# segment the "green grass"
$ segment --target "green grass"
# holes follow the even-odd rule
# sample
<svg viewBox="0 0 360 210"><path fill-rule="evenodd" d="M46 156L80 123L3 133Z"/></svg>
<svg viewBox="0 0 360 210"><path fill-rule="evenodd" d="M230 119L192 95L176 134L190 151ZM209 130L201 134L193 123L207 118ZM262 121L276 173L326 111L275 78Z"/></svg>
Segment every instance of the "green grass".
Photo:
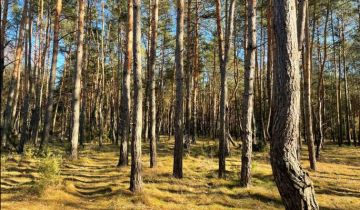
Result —
<svg viewBox="0 0 360 210"><path fill-rule="evenodd" d="M9 154L1 156L1 203L2 209L136 209L252 209L284 209L272 176L272 172L269 163L268 149L260 153L254 153L252 168L252 186L246 189L239 187L240 157L240 148L232 148L232 154L227 160L227 180L217 179L217 169L218 165L216 154L217 149L216 142L212 140L200 139L197 144L191 146L191 151L187 151L184 157L184 178L180 180L172 177L172 161L173 140L168 141L166 136L158 144L158 166L153 169L149 169L148 142L143 142L143 176L144 186L142 193L134 194L129 191L129 181L130 167L116 168L119 147L111 145L104 145L101 149L96 145L87 145L80 152L80 159L73 162L68 160L63 148L54 145L49 148L52 158L38 158L33 155L33 150L29 149L27 155L21 157L17 155ZM317 172L308 171L314 183L318 201L321 209L360 209L360 153L359 148L345 146L340 148L335 145L326 144L319 163ZM45 180L58 180L59 184L50 183L46 185L40 195L33 194L29 189ZM309 165L306 159L306 150L304 146L302 155L304 169L309 170ZM56 172L60 170L60 175Z"/></svg>

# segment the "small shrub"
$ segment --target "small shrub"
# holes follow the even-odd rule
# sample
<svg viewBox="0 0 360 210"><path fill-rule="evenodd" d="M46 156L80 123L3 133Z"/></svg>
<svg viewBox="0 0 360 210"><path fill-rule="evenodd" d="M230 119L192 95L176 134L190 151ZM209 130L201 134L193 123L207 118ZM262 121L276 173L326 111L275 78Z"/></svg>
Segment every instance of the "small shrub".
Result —
<svg viewBox="0 0 360 210"><path fill-rule="evenodd" d="M25 159L29 159L33 157L35 155L35 151L34 148L30 147L26 147L24 152L23 156Z"/></svg>
<svg viewBox="0 0 360 210"><path fill-rule="evenodd" d="M60 183L61 157L52 155L48 153L45 157L40 159L38 171L39 173L39 179L35 182L33 184L32 188L33 192L39 195L42 195L48 187L56 186Z"/></svg>
<svg viewBox="0 0 360 210"><path fill-rule="evenodd" d="M260 141L256 144L253 144L253 151L256 152L264 152L266 148L266 144L262 141Z"/></svg>
<svg viewBox="0 0 360 210"><path fill-rule="evenodd" d="M1 158L1 172L7 171L6 170L6 165L7 157L2 155Z"/></svg>

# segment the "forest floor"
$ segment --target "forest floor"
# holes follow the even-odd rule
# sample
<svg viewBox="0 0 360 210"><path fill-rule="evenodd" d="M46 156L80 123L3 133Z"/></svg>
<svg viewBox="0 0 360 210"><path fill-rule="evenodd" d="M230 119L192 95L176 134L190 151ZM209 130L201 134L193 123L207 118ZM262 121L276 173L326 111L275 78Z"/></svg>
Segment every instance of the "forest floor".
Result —
<svg viewBox="0 0 360 210"><path fill-rule="evenodd" d="M128 190L129 184L130 167L118 168L116 166L118 159L118 147L113 145L105 145L101 148L96 145L87 145L80 151L80 160L73 162L67 160L65 152L58 146L50 146L53 153L62 156L59 184L45 189L44 193L37 195L30 189L36 184L39 177L39 166L42 160L31 155L31 149L26 156L3 154L1 161L1 209L31 209L35 210L46 209L143 209L178 209L182 210L193 209L284 209L272 175L268 152L254 153L254 160L252 166L252 186L247 189L239 187L240 153L240 148L232 148L232 155L227 160L227 180L217 179L217 170L216 143L212 140L200 139L184 157L184 178L179 180L172 177L172 160L173 140L168 140L164 137L158 145L158 165L153 170L149 168L148 142L143 143L143 192L139 194L133 194ZM318 163L316 172L309 172L314 183L317 197L321 209L335 210L342 209L360 209L360 148L344 146L340 148L336 145L326 144L322 153L322 157ZM306 159L306 149L304 146L302 157L304 169L309 170L309 165Z"/></svg>

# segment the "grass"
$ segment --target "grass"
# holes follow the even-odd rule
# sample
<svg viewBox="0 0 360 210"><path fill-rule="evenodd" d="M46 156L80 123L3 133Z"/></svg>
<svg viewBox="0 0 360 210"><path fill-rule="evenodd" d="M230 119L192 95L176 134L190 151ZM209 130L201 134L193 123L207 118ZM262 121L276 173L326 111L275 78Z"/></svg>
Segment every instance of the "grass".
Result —
<svg viewBox="0 0 360 210"><path fill-rule="evenodd" d="M172 160L173 140L169 141L165 138L161 138L158 147L158 166L153 169L149 169L148 142L143 142L143 178L144 184L142 193L134 194L129 191L129 181L130 167L116 168L118 157L118 147L113 145L104 145L101 149L96 145L87 145L80 152L80 159L73 162L68 161L65 152L58 146L51 146L49 150L57 156L63 155L62 160L54 163L50 160L35 157L29 149L28 155L22 156L10 154L1 156L1 209L115 209L217 209L284 209L273 179L267 151L255 153L252 168L253 175L251 187L246 189L239 187L240 153L240 148L232 148L232 155L227 160L227 180L217 179L217 171L216 142L212 140L201 139L184 155L184 178L179 180L172 177ZM318 163L318 171L309 173L314 183L318 201L321 209L360 209L360 153L359 148L345 146L340 148L335 145L327 144ZM31 187L44 179L44 173L57 174L57 164L60 164L60 184L48 185L41 194L31 193ZM306 156L306 150L304 146L302 157L304 169L309 170L309 165ZM51 165L44 169L44 163Z"/></svg>

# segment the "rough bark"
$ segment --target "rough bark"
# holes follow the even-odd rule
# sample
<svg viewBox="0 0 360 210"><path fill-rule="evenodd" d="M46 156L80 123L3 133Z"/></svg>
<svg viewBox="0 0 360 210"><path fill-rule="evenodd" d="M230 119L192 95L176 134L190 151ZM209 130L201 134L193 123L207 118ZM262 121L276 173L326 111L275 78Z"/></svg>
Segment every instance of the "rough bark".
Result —
<svg viewBox="0 0 360 210"><path fill-rule="evenodd" d="M248 40L246 50L247 48L247 56L245 61L244 84L243 111L243 120L242 124L243 132L242 144L241 173L241 178L240 182L243 187L248 187L251 183L251 161L253 138L253 133L252 120L254 113L253 106L254 108L254 77L256 61L256 12L256 0L248 0L247 8L248 20L248 27L247 32Z"/></svg>
<svg viewBox="0 0 360 210"><path fill-rule="evenodd" d="M78 12L78 21L77 44L77 48L75 68L74 75L74 86L72 104L72 124L73 122L71 133L71 159L76 160L78 157L78 149L79 127L80 110L81 92L81 74L82 68L83 52L84 30L84 16L85 4L85 0L78 0L79 9Z"/></svg>
<svg viewBox="0 0 360 210"><path fill-rule="evenodd" d="M303 49L303 54L304 64L303 68L304 82L304 100L305 120L305 124L306 140L308 148L310 167L312 170L316 170L316 166L315 151L314 144L313 125L312 116L311 93L311 53L309 25L308 4L307 0L305 0L305 7L307 12L305 14L305 26L304 30L305 42L305 46Z"/></svg>
<svg viewBox="0 0 360 210"><path fill-rule="evenodd" d="M314 188L309 176L302 168L297 157L297 145L299 135L300 97L300 81L298 44L296 30L296 10L295 1L283 0L274 0L274 22L276 26L274 31L274 35L276 46L276 54L275 58L276 64L276 69L274 73L274 81L273 88L274 92L273 101L273 118L271 139L271 162L274 178L286 209L319 209L318 205L315 198Z"/></svg>
<svg viewBox="0 0 360 210"><path fill-rule="evenodd" d="M16 48L15 55L14 69L13 69L10 81L9 88L8 96L6 106L4 113L3 122L1 141L2 146L5 146L7 144L8 136L11 132L13 119L13 113L17 104L17 96L19 91L20 81L20 67L23 53L24 39L24 29L26 21L27 15L27 0L24 0L24 7L22 12L22 16L20 24L19 29L17 44Z"/></svg>
<svg viewBox="0 0 360 210"><path fill-rule="evenodd" d="M341 32L341 57L343 69L344 81L345 102L345 108L346 136L347 144L350 145L351 145L351 139L350 124L351 108L349 96L348 85L347 73L348 71L346 64L345 49L345 36L344 32L345 28L344 24L344 20L342 21Z"/></svg>
<svg viewBox="0 0 360 210"><path fill-rule="evenodd" d="M120 154L118 166L126 166L128 163L128 144L130 136L130 101L131 103L130 94L130 76L132 67L133 47L133 0L128 0L128 16L126 40L126 49L124 65L122 83L121 103L120 120L119 124L122 126L121 131L120 150Z"/></svg>
<svg viewBox="0 0 360 210"><path fill-rule="evenodd" d="M183 42L184 36L184 0L177 0L177 14L176 37L176 49L175 53L176 83L176 94L174 108L175 106L174 127L175 142L174 153L173 176L176 178L182 178L183 176L183 115L183 74L184 68L183 63L183 50L184 46Z"/></svg>
<svg viewBox="0 0 360 210"><path fill-rule="evenodd" d="M5 55L6 41L6 37L7 21L8 9L9 5L8 0L3 0L5 1L1 1L0 6L1 4L0 11L2 11L2 12L0 16L0 62L0 101L3 101L2 90L3 92L3 78L5 66ZM0 138L2 135L2 131L3 123L2 125L3 120L2 111L2 103L0 103Z"/></svg>
<svg viewBox="0 0 360 210"><path fill-rule="evenodd" d="M132 142L131 147L131 164L130 187L131 192L137 192L141 191L142 187L141 164L141 145L142 123L142 101L143 103L142 84L141 53L141 0L133 0L133 5L134 19L133 17L134 24L133 41L134 39L133 48L133 59L134 57L133 66L134 92L133 118Z"/></svg>
<svg viewBox="0 0 360 210"><path fill-rule="evenodd" d="M220 86L220 120L219 143L219 169L218 174L219 178L225 178L226 167L225 162L226 156L229 151L227 151L228 147L227 132L227 97L228 93L227 86L227 66L229 54L230 39L232 36L233 28L233 24L235 5L235 1L231 0L229 12L226 24L225 37L225 42L224 39L223 30L221 25L221 2L222 1L218 0L215 2L216 6L216 13L217 35L219 52L220 68L221 81Z"/></svg>
<svg viewBox="0 0 360 210"><path fill-rule="evenodd" d="M56 75L57 60L59 47L59 40L60 22L60 18L62 7L62 0L57 0L56 4L56 8L54 24L53 46L52 58L51 67L50 77L48 85L48 93L46 109L45 117L44 122L44 128L42 137L40 145L40 150L41 150L47 145L50 133L50 130L53 117L54 95L54 93L56 89L55 85Z"/></svg>
<svg viewBox="0 0 360 210"><path fill-rule="evenodd" d="M155 62L156 58L157 36L158 14L158 0L153 1L152 9L151 32L151 41L149 62L149 82L150 82L149 86L150 90L149 89L150 94L149 101L149 134L148 134L150 141L150 167L152 168L156 166L156 155L157 157L156 150L157 146L156 137L156 105L155 82Z"/></svg>
<svg viewBox="0 0 360 210"><path fill-rule="evenodd" d="M322 59L320 68L319 72L319 76L317 92L318 98L318 132L317 130L318 135L318 139L316 143L316 158L319 159L320 157L320 152L322 148L324 140L323 127L323 120L324 116L322 111L324 107L324 99L325 95L324 94L325 90L324 85L324 72L325 66L327 59L327 34L328 22L330 6L330 1L328 1L326 14L324 30L323 36L324 38L324 54Z"/></svg>
<svg viewBox="0 0 360 210"><path fill-rule="evenodd" d="M27 40L25 46L25 67L24 72L23 89L22 89L24 96L24 100L22 106L21 112L22 116L21 135L21 136L18 148L17 147L17 152L21 154L24 152L24 147L29 135L28 128L29 109L31 101L30 102L32 90L31 73L31 62L32 46L31 42L32 34L32 13L30 9L29 11L27 19L28 30L27 28L26 38ZM31 4L31 0L30 0L29 4Z"/></svg>

